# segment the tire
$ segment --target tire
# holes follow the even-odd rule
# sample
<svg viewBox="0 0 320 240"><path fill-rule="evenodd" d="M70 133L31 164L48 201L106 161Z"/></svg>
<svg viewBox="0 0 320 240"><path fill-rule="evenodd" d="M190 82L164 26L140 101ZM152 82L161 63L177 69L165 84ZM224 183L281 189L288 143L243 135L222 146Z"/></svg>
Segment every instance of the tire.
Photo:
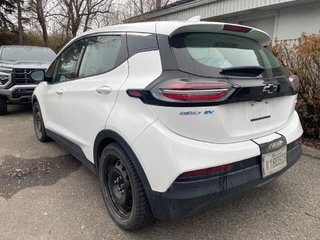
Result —
<svg viewBox="0 0 320 240"><path fill-rule="evenodd" d="M49 137L47 135L44 124L41 112L40 107L37 101L33 105L33 119L34 127L37 139L41 142L45 142L49 141Z"/></svg>
<svg viewBox="0 0 320 240"><path fill-rule="evenodd" d="M153 223L153 216L151 210L144 188L136 171L129 157L119 144L115 143L112 143L105 147L101 155L99 163L99 178L102 189L103 196L105 204L113 220L122 228L126 230L133 230L148 226Z"/></svg>
<svg viewBox="0 0 320 240"><path fill-rule="evenodd" d="M0 115L4 115L7 114L7 100L5 98L1 97L0 98Z"/></svg>

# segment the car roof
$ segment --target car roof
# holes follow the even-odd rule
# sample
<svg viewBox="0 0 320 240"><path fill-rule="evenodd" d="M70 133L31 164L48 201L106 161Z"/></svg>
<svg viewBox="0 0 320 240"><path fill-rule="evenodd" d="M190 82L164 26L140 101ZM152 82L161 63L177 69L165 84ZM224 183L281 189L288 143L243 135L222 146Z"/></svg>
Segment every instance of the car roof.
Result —
<svg viewBox="0 0 320 240"><path fill-rule="evenodd" d="M237 35L246 37L257 41L263 45L267 45L271 39L269 35L265 32L261 30L251 27L247 27L253 30L247 33L237 32L232 32L223 30L225 25L240 26L244 25L233 24L220 22L192 21L160 21L158 22L151 22L133 23L116 25L104 27L88 31L78 36L77 38L91 34L94 34L106 32L136 32L140 33L161 34L171 36L175 34L186 32L206 32L223 33Z"/></svg>

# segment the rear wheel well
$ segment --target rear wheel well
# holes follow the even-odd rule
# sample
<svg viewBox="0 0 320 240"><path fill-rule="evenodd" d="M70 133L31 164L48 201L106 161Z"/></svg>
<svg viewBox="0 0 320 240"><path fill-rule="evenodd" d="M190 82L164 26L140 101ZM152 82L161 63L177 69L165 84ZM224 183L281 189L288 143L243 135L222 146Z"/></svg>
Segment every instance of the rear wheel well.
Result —
<svg viewBox="0 0 320 240"><path fill-rule="evenodd" d="M98 170L99 166L99 160L103 151L106 146L110 144L115 142L116 143L118 142L111 138L106 138L102 140L101 141L98 146L96 151L97 151L95 155L96 156L95 161L96 167Z"/></svg>
<svg viewBox="0 0 320 240"><path fill-rule="evenodd" d="M32 105L33 105L37 102L38 102L37 98L35 97L33 97L32 100Z"/></svg>
<svg viewBox="0 0 320 240"><path fill-rule="evenodd" d="M129 144L117 133L111 130L102 130L97 136L95 140L94 147L94 161L97 172L99 169L99 160L103 151L106 146L112 143L116 143L119 144L128 155L134 166L146 190L151 189L150 186L149 182L143 169L138 159ZM148 196L148 192L147 190L147 194Z"/></svg>

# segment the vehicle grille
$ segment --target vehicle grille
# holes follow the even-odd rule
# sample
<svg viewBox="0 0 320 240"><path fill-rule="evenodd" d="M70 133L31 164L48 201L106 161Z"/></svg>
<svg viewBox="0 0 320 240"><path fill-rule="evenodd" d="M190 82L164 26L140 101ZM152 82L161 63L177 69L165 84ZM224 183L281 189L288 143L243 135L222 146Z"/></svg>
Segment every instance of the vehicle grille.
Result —
<svg viewBox="0 0 320 240"><path fill-rule="evenodd" d="M30 79L30 74L33 70L37 70L35 69L18 69L18 68L13 70L13 83L18 85L25 84L36 84L38 83Z"/></svg>

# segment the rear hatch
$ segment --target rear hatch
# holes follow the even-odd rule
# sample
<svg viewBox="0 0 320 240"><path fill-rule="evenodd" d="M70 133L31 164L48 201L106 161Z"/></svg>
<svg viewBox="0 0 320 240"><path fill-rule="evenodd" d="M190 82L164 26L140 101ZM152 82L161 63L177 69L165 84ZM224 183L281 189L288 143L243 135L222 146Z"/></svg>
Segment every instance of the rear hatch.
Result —
<svg viewBox="0 0 320 240"><path fill-rule="evenodd" d="M250 28L229 26L226 31L212 32L180 32L168 38L169 47L177 66L177 71L166 71L154 82L148 86L144 92L145 101L153 105L153 110L166 127L176 133L185 137L201 141L219 143L229 143L252 139L272 133L284 127L291 117L294 110L297 95L291 86L288 73L267 48L263 47L256 39L244 37L245 31L250 32ZM160 54L162 47L169 48L160 45ZM241 34L236 33L241 30Z"/></svg>

